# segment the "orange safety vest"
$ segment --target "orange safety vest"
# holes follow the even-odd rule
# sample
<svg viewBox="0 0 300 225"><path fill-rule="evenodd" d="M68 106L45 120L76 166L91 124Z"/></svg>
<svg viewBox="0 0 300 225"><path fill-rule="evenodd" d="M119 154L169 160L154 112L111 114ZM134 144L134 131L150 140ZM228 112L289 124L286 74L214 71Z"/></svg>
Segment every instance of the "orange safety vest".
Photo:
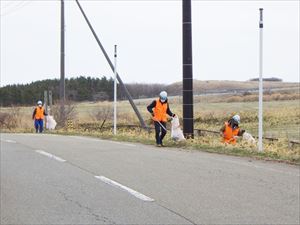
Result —
<svg viewBox="0 0 300 225"><path fill-rule="evenodd" d="M167 122L167 110L168 104L166 103L161 103L160 99L156 100L156 105L153 111L154 113L154 119L157 121Z"/></svg>
<svg viewBox="0 0 300 225"><path fill-rule="evenodd" d="M227 122L225 122L225 131L223 132L224 136L222 141L225 143L232 144L236 144L236 140L235 136L238 136L239 130L239 128L233 130L229 123Z"/></svg>
<svg viewBox="0 0 300 225"><path fill-rule="evenodd" d="M44 108L43 107L39 108L41 107L36 107L36 110L35 119L44 119Z"/></svg>

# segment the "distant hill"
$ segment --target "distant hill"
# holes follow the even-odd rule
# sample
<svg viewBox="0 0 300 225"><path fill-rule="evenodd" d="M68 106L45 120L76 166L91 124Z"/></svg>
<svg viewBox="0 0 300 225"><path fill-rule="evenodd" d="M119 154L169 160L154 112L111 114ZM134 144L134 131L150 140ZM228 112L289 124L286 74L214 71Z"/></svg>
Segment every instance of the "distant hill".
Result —
<svg viewBox="0 0 300 225"><path fill-rule="evenodd" d="M212 80L204 81L194 80L193 83L194 94L198 95L199 94L216 93L239 92L253 91L258 90L259 86L259 81L244 81L246 82L240 81L218 81ZM263 83L264 89L270 90L277 89L287 89L291 88L295 89L300 87L298 83L285 82L265 81ZM170 95L181 95L182 91L182 82L178 82L171 84L166 87L167 90Z"/></svg>
<svg viewBox="0 0 300 225"><path fill-rule="evenodd" d="M43 100L43 94L45 90L50 91L51 89L54 103L59 100L59 79L48 80L36 81L29 84L21 85L9 85L0 88L0 106L21 105L35 105L36 101L40 99ZM76 78L66 79L66 99L77 102L84 101L102 101L106 100L111 101L113 98L113 80L105 77L98 78L85 77L81 76ZM254 92L258 90L258 81L248 81L244 82L238 81L204 81L194 80L193 85L195 95L200 95L214 93L241 93ZM166 90L170 96L182 95L182 82L177 82L169 85L161 84L131 83L125 85L134 99L156 97L161 90ZM264 81L264 89L270 91L278 89L285 89L299 91L299 83L293 83L273 81ZM118 84L118 99L124 100L127 97L122 89Z"/></svg>
<svg viewBox="0 0 300 225"><path fill-rule="evenodd" d="M283 80L279 78L273 77L269 78L264 78L261 80L265 81L280 82L284 81ZM259 78L253 78L248 81L259 81Z"/></svg>

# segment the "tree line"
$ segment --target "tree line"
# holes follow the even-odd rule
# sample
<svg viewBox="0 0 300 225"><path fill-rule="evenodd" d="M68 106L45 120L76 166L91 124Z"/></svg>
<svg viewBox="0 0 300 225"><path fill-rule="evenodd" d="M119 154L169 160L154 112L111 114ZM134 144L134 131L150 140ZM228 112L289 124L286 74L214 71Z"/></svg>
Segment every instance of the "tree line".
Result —
<svg viewBox="0 0 300 225"><path fill-rule="evenodd" d="M46 80L36 81L29 84L22 84L8 85L0 88L0 105L4 106L19 105L17 106L35 105L38 100L44 100L44 91L52 91L52 98L54 103L59 101L59 79L48 79ZM80 76L81 77L67 79L65 80L66 94L66 99L72 101L78 102L83 101L113 101L113 84L114 82L112 78L108 78L104 76L100 78L96 78ZM160 91L166 88L166 85L160 84L143 84L134 83L130 84L125 84L131 96L136 99L140 98L156 97ZM118 90L118 99L123 100L127 98L124 91L118 84L117 88Z"/></svg>

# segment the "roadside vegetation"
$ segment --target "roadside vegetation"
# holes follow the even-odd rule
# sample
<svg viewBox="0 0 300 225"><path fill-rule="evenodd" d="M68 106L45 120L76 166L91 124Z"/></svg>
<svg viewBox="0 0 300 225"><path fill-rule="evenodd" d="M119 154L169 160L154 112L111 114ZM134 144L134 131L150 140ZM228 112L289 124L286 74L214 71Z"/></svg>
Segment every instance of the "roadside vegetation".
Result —
<svg viewBox="0 0 300 225"><path fill-rule="evenodd" d="M275 92L264 93L264 137L275 138L276 140L268 139L264 139L264 153L257 152L257 146L249 144L240 140L236 146L226 146L220 142L219 134L207 132L201 132L200 136L196 135L194 139L190 139L181 143L175 142L170 139L170 131L166 138L165 144L170 147L177 147L184 150L196 150L241 156L247 156L262 159L283 161L293 163L300 164L300 145L291 141L300 141L300 101L299 89L292 88L289 90L279 90ZM66 108L67 112L64 125L60 120L59 115L59 105L54 106L50 111L58 123L57 129L48 133L70 134L85 135L114 140L132 142L137 142L147 144L154 144L154 132L151 128L150 131L139 128L139 122L128 101L118 101L118 135L112 136L112 129L113 107L112 102L106 101L89 102L73 103L68 103ZM257 115L258 107L258 98L257 93L244 92L233 94L219 94L195 96L194 101L194 107L195 129L199 129L213 131L218 131L225 121L233 115L237 113L241 116L241 127L256 137L258 128L258 119ZM31 117L34 106L29 107L2 107L0 114L0 123L2 132L34 132L33 123ZM134 100L145 121L149 127L153 127L151 118L145 107L154 99L152 98ZM169 97L170 106L172 111L182 118L182 97Z"/></svg>

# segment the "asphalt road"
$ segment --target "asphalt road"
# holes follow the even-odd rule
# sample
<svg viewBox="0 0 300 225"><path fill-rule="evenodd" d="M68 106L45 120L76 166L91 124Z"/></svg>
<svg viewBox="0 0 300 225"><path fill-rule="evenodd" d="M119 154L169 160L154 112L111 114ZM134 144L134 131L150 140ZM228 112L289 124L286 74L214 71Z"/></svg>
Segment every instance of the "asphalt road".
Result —
<svg viewBox="0 0 300 225"><path fill-rule="evenodd" d="M158 148L141 144L123 143L83 137L36 134L1 134L1 224L155 224L299 224L300 199L299 186L300 173L299 167L280 163L251 160L246 158L232 157L195 151L183 151L179 149Z"/></svg>

